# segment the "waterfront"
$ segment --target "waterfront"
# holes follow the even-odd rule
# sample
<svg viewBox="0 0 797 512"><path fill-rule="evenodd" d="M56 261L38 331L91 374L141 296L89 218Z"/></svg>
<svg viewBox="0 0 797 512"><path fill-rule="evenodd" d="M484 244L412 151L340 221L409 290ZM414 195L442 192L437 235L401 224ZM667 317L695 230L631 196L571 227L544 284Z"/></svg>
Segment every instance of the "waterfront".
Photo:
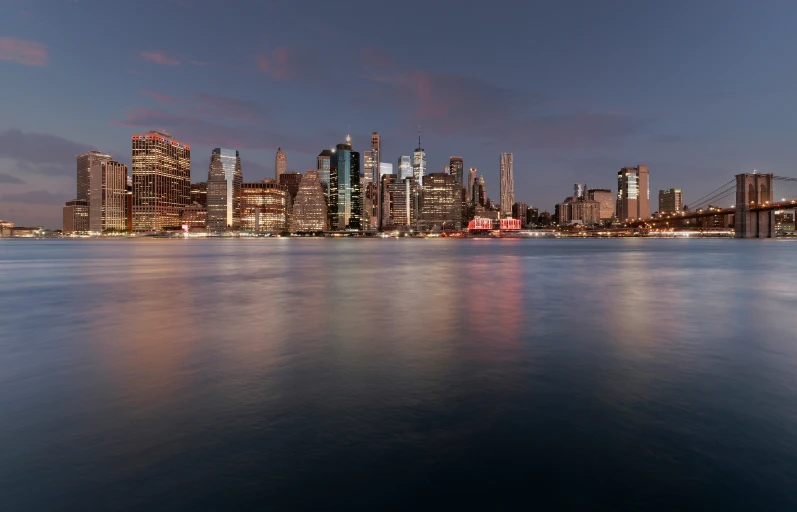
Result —
<svg viewBox="0 0 797 512"><path fill-rule="evenodd" d="M797 319L797 245L790 241L612 239L336 240L286 239L124 240L19 240L0 242L0 453L0 510L347 509L464 508L782 510L797 508Z"/></svg>

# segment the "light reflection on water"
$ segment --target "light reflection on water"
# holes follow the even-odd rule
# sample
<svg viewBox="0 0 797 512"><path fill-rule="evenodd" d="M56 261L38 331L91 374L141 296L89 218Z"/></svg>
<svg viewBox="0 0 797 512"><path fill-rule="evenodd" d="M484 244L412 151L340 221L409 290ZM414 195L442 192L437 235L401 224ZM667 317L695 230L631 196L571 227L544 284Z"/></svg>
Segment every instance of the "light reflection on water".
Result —
<svg viewBox="0 0 797 512"><path fill-rule="evenodd" d="M0 510L232 508L408 508L419 503L457 507L529 506L562 508L729 509L791 509L797 505L797 328L797 246L787 241L677 240L219 240L13 241L0 243L0 451Z"/></svg>

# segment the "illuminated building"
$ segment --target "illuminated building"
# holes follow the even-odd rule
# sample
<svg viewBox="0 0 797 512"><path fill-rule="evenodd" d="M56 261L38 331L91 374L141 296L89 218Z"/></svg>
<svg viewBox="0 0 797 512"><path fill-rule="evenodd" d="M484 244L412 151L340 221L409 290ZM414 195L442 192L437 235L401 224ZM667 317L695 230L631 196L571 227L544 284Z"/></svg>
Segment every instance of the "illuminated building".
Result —
<svg viewBox="0 0 797 512"><path fill-rule="evenodd" d="M530 225L534 225L539 223L539 218L540 216L538 208L530 207L527 210L526 224Z"/></svg>
<svg viewBox="0 0 797 512"><path fill-rule="evenodd" d="M295 171L291 171L282 174L280 177L279 182L288 193L288 226L291 225L292 214L294 201L303 176L302 174Z"/></svg>
<svg viewBox="0 0 797 512"><path fill-rule="evenodd" d="M473 190L474 184L477 178L477 168L470 168L468 173L467 192L468 201L472 201L473 195Z"/></svg>
<svg viewBox="0 0 797 512"><path fill-rule="evenodd" d="M461 187L455 176L447 173L430 173L426 177L421 188L421 193L419 223L419 228L426 230L461 230Z"/></svg>
<svg viewBox="0 0 797 512"><path fill-rule="evenodd" d="M511 216L512 210L512 206L514 203L514 188L513 165L513 153L500 153L500 210L502 214L507 217Z"/></svg>
<svg viewBox="0 0 797 512"><path fill-rule="evenodd" d="M275 181L279 182L280 175L287 172L287 158L285 153L279 147L275 157Z"/></svg>
<svg viewBox="0 0 797 512"><path fill-rule="evenodd" d="M363 152L363 175L368 177L372 180L377 176L379 163L377 159L377 151L372 149L373 150L367 150Z"/></svg>
<svg viewBox="0 0 797 512"><path fill-rule="evenodd" d="M241 196L242 176L241 159L238 151L230 149L216 148L212 152L209 166L207 188L207 230L212 233L220 233L241 228Z"/></svg>
<svg viewBox="0 0 797 512"><path fill-rule="evenodd" d="M207 208L197 203L193 203L192 205L184 207L180 211L180 221L182 226L187 226L189 231L205 231L207 228Z"/></svg>
<svg viewBox="0 0 797 512"><path fill-rule="evenodd" d="M483 207L487 207L486 185L483 176L480 176L478 179L474 180L472 199L471 199L474 205L479 205Z"/></svg>
<svg viewBox="0 0 797 512"><path fill-rule="evenodd" d="M127 166L114 161L95 161L90 170L89 231L93 233L101 233L107 230L123 231L127 229Z"/></svg>
<svg viewBox="0 0 797 512"><path fill-rule="evenodd" d="M515 202L512 207L512 218L520 220L522 225L525 226L528 222L527 218L528 210L528 204L524 202Z"/></svg>
<svg viewBox="0 0 797 512"><path fill-rule="evenodd" d="M376 167L373 169L374 173L372 177L375 181L379 179L375 172L378 170L379 163L382 161L383 157L381 150L381 137L379 133L374 131L372 132L371 145L371 150L375 152L375 157Z"/></svg>
<svg viewBox="0 0 797 512"><path fill-rule="evenodd" d="M378 204L377 189L374 185L372 177L366 172L360 176L361 198L361 230L368 230L377 229L377 208Z"/></svg>
<svg viewBox="0 0 797 512"><path fill-rule="evenodd" d="M112 160L113 156L97 151L90 151L76 156L76 199L89 202L91 185L90 182L90 171L92 166L99 163Z"/></svg>
<svg viewBox="0 0 797 512"><path fill-rule="evenodd" d="M615 206L614 195L610 189L597 188L595 189L589 189L588 194L588 198L600 203L600 219L603 221L611 220L614 216L614 210Z"/></svg>
<svg viewBox="0 0 797 512"><path fill-rule="evenodd" d="M190 147L172 139L171 135L156 131L132 135L133 230L138 232L155 231L179 225L179 210L189 204L190 194Z"/></svg>
<svg viewBox="0 0 797 512"><path fill-rule="evenodd" d="M64 234L89 232L89 208L88 201L79 199L66 202L63 208L63 223L62 230ZM10 227L14 228L12 223Z"/></svg>
<svg viewBox="0 0 797 512"><path fill-rule="evenodd" d="M646 219L650 217L650 208L649 171L646 165L640 165L636 167L626 167L621 169L617 174L618 182L618 192L616 204L617 219L621 222L626 222L635 219Z"/></svg>
<svg viewBox="0 0 797 512"><path fill-rule="evenodd" d="M426 172L427 164L426 154L421 145L420 129L419 128L418 141L418 148L413 152L412 175L415 181L419 186L423 186L423 178Z"/></svg>
<svg viewBox="0 0 797 512"><path fill-rule="evenodd" d="M132 197L132 177L128 175L126 179L126 209L125 213L126 219L126 230L131 233L133 229L133 225L132 218L133 218L132 211L133 202Z"/></svg>
<svg viewBox="0 0 797 512"><path fill-rule="evenodd" d="M567 198L561 203L556 205L556 212L558 223L562 225L577 223L582 223L586 225L600 223L600 218L601 206L599 202L585 198L586 185L582 188L579 183L574 186L574 195Z"/></svg>
<svg viewBox="0 0 797 512"><path fill-rule="evenodd" d="M294 204L291 231L298 233L307 233L323 231L327 230L327 206L323 188L318 176L319 170L307 170L300 183Z"/></svg>
<svg viewBox="0 0 797 512"><path fill-rule="evenodd" d="M325 190L325 194L328 195L330 176L330 170L332 150L323 150L317 157L317 162L318 178Z"/></svg>
<svg viewBox="0 0 797 512"><path fill-rule="evenodd" d="M795 230L795 211L786 211L780 210L774 212L774 218L775 226L776 230L782 230L791 231Z"/></svg>
<svg viewBox="0 0 797 512"><path fill-rule="evenodd" d="M674 189L662 190L659 191L659 213L663 215L677 213L681 212L682 208L682 193L681 189Z"/></svg>
<svg viewBox="0 0 797 512"><path fill-rule="evenodd" d="M412 229L417 226L419 207L419 198L418 189L413 178L400 179L394 175L384 175L382 179L382 228L401 228Z"/></svg>
<svg viewBox="0 0 797 512"><path fill-rule="evenodd" d="M389 163L382 162L380 163L380 167L379 178L380 178L386 174L393 174L393 164Z"/></svg>
<svg viewBox="0 0 797 512"><path fill-rule="evenodd" d="M0 238L7 238L13 236L13 232L15 225L14 223L10 221L0 220ZM88 216L87 203L86 206L86 228L88 221Z"/></svg>
<svg viewBox="0 0 797 512"><path fill-rule="evenodd" d="M242 230L257 232L268 232L277 233L286 231L288 227L288 213L289 195L284 186L270 179L266 179L255 183L243 183L241 189L241 226Z"/></svg>
<svg viewBox="0 0 797 512"><path fill-rule="evenodd" d="M199 204L206 208L207 204L207 182L200 182L198 183L192 183L190 186L190 202Z"/></svg>
<svg viewBox="0 0 797 512"><path fill-rule="evenodd" d="M458 156L451 156L450 159L448 171L449 174L455 177L458 184L463 184L464 170L464 163L462 157Z"/></svg>
<svg viewBox="0 0 797 512"><path fill-rule="evenodd" d="M351 137L347 135L345 143L337 145L335 152L331 155L330 164L330 215L331 219L330 226L331 230L359 230L361 226L360 221L361 209L360 170L360 154L352 150Z"/></svg>
<svg viewBox="0 0 797 512"><path fill-rule="evenodd" d="M404 179L413 177L412 157L408 156L401 156L398 160L398 170L397 175L398 179Z"/></svg>

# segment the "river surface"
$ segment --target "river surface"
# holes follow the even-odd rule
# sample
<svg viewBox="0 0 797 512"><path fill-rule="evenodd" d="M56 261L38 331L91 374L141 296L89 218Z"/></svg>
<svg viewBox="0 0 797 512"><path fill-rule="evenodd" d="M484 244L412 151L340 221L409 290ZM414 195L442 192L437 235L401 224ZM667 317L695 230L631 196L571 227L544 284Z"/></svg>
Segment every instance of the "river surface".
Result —
<svg viewBox="0 0 797 512"><path fill-rule="evenodd" d="M797 243L786 240L506 240L209 239L203 240L0 240L0 511L174 510L797 510Z"/></svg>

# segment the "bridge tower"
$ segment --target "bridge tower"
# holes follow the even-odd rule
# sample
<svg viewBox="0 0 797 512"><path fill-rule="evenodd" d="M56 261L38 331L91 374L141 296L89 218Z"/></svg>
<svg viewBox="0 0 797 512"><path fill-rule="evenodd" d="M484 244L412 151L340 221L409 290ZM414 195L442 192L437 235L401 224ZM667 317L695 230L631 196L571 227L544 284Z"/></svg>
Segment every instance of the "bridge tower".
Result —
<svg viewBox="0 0 797 512"><path fill-rule="evenodd" d="M736 175L735 238L773 238L775 233L774 210L760 211L755 209L773 201L773 174L764 174L746 173Z"/></svg>

